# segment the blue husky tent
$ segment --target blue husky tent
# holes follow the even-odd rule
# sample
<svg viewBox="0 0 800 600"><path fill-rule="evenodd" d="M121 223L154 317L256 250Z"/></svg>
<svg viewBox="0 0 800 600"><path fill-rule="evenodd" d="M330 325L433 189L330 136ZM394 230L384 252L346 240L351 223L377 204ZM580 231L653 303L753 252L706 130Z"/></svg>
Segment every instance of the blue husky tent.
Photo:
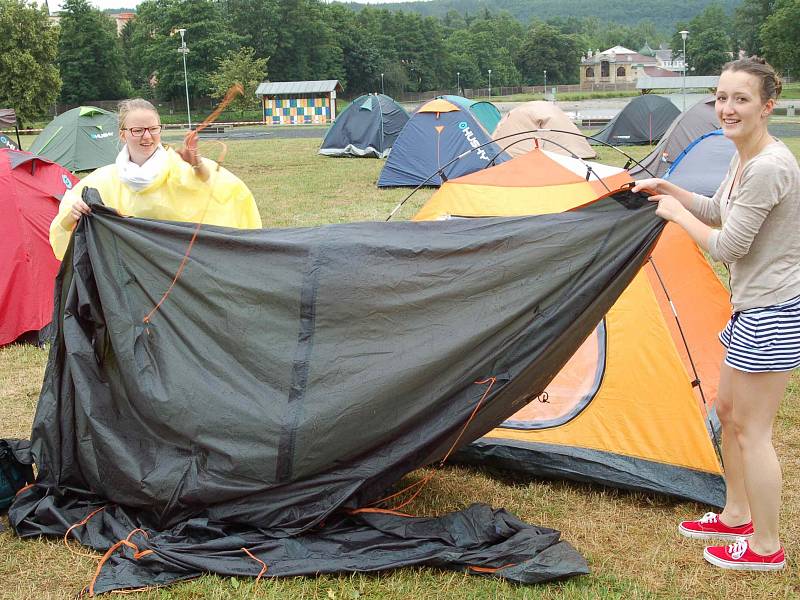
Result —
<svg viewBox="0 0 800 600"><path fill-rule="evenodd" d="M461 96L455 95L444 95L439 97L457 105L469 110L472 115L477 119L488 133L492 134L501 120L501 114L498 108L494 104L489 101L479 101L471 100Z"/></svg>
<svg viewBox="0 0 800 600"><path fill-rule="evenodd" d="M681 154L677 157L663 178L687 190L706 196L712 196L724 179L732 159L736 151L734 143L723 135L722 130L717 130L700 136L690 143Z"/></svg>
<svg viewBox="0 0 800 600"><path fill-rule="evenodd" d="M330 156L347 156L385 158L389 153L395 140L409 118L407 112L390 97L382 94L368 94L356 98L337 119L328 131L319 150L319 154Z"/></svg>
<svg viewBox="0 0 800 600"><path fill-rule="evenodd" d="M443 99L436 99L426 103L414 113L403 129L395 142L391 153L381 172L377 185L381 187L415 186L420 185L440 186L443 180L437 170L441 169L445 180L475 172L490 165L504 162L510 158L499 146L491 141L491 137L474 117L463 107ZM471 149L475 151L464 154Z"/></svg>

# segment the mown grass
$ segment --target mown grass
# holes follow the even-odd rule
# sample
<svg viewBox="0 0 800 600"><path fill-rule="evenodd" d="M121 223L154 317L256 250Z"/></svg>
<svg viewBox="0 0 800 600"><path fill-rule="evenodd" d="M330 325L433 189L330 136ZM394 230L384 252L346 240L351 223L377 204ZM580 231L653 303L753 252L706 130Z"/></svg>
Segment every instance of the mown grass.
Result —
<svg viewBox="0 0 800 600"><path fill-rule="evenodd" d="M593 574L563 582L527 587L515 586L499 581L423 567L376 574L307 577L260 581L208 576L167 588L131 594L130 598L160 600L226 599L248 598L269 599L295 598L329 600L372 599L442 600L499 598L538 599L773 598L799 598L800 509L800 373L795 373L775 427L775 442L785 471L781 534L789 556L789 567L779 574L730 573L707 566L702 558L702 543L679 537L675 528L678 520L703 513L707 507L650 494L632 493L560 481L545 481L458 467L447 467L438 472L409 510L417 514L440 514L479 501L511 510L529 522L555 527L588 558ZM225 165L243 178L256 195L265 227L307 226L357 220L383 220L407 190L378 191L374 186L382 161L326 158L316 155L319 139L230 141ZM55 540L20 541L7 531L0 533L0 599L22 598L51 599L72 598L92 578L97 559L73 554L87 550ZM0 437L28 437L47 356L47 352L27 345L0 348ZM415 194L398 216L408 219L433 192L424 190ZM600 149L600 161L621 165L626 159L611 149ZM648 154L647 146L625 149L638 158ZM213 157L219 146L204 142L203 153ZM786 140L796 155L800 155L800 138Z"/></svg>

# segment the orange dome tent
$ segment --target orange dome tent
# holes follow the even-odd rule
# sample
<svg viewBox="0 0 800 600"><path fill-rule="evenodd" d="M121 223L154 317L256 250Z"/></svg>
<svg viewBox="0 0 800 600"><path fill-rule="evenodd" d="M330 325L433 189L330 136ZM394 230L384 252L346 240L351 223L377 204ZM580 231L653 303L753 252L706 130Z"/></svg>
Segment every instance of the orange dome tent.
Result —
<svg viewBox="0 0 800 600"><path fill-rule="evenodd" d="M466 462L494 465L539 476L597 482L621 488L660 492L719 506L724 502L724 482L710 433L718 424L713 408L723 350L716 337L731 313L727 293L697 246L679 227L669 224L649 261L588 339L547 388L502 425L460 452L456 459ZM425 220L462 217L511 216L560 212L590 202L631 180L625 171L536 150L501 165L446 182L420 210L414 219ZM586 180L589 167L593 174Z"/></svg>

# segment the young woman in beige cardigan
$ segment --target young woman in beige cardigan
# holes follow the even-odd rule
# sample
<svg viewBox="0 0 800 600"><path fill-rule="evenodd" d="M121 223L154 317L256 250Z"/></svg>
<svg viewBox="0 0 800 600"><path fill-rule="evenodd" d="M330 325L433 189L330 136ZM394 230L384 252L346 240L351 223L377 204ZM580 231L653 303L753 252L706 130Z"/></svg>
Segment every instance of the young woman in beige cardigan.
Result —
<svg viewBox="0 0 800 600"><path fill-rule="evenodd" d="M707 547L703 553L707 561L719 567L746 570L776 570L785 567L785 554L779 539L779 512L782 481L780 467L772 442L772 426L793 369L800 364L800 167L791 151L768 133L767 123L782 86L772 67L762 59L753 57L728 63L721 74L716 94L716 113L725 134L738 148L727 177L712 199L690 193L662 179L645 179L633 188L654 194L651 199L660 203L656 214L683 227L706 252L728 266L734 315L719 337L728 350L721 369L717 411L722 427L722 450L727 488L726 504L721 514L708 513L698 520L680 523L679 532L689 537L731 539L730 545Z"/></svg>

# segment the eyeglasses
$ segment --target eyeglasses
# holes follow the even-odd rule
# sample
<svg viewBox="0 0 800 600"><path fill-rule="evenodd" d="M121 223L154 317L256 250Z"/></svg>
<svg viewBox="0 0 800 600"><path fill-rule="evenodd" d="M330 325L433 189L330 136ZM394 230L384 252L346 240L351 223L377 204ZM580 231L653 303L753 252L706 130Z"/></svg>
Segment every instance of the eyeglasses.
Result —
<svg viewBox="0 0 800 600"><path fill-rule="evenodd" d="M157 135L162 131L162 126L158 125L160 126L144 127L121 128L122 131L127 131L134 137L142 137L147 130L151 136Z"/></svg>

